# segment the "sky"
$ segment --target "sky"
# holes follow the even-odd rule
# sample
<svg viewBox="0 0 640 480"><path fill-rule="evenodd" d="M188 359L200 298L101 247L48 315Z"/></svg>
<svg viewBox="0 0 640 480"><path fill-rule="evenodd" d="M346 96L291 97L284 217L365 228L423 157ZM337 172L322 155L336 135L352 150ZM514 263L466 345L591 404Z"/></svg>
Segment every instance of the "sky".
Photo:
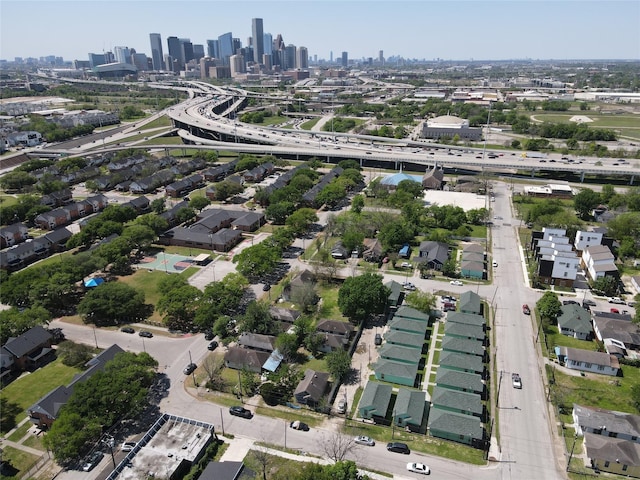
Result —
<svg viewBox="0 0 640 480"><path fill-rule="evenodd" d="M88 52L101 53L117 46L126 46L151 56L149 33L161 33L165 53L167 36L188 37L194 43L206 45L206 41L229 31L246 46L251 33L251 18L263 18L264 33L281 34L285 43L307 47L310 59L315 55L320 59L338 58L345 50L350 59L377 58L379 50L383 50L385 59L391 56L429 60L588 59L640 59L640 0L574 0L552 1L525 0L495 1L473 0L409 0L287 0L283 1L163 0L94 0L64 1L0 0L0 59L12 60L16 57L62 56L66 60L88 60Z"/></svg>

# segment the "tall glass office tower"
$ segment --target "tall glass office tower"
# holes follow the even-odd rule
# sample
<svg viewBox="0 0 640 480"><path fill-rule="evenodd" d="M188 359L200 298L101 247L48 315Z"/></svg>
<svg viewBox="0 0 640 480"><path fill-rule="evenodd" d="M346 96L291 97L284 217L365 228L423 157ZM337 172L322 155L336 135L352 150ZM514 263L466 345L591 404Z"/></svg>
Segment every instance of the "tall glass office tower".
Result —
<svg viewBox="0 0 640 480"><path fill-rule="evenodd" d="M151 33L150 35L151 53L153 69L157 71L163 70L163 51L161 39L161 35L158 33Z"/></svg>
<svg viewBox="0 0 640 480"><path fill-rule="evenodd" d="M260 63L262 59L262 55L264 54L264 40L263 23L263 19L259 18L253 18L252 21L252 32L253 54L253 59L255 63Z"/></svg>

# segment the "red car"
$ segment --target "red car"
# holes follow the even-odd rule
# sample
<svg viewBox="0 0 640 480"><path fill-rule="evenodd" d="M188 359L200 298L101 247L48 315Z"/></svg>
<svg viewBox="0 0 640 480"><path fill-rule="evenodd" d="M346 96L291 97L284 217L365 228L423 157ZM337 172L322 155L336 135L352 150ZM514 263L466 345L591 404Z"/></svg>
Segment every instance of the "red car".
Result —
<svg viewBox="0 0 640 480"><path fill-rule="evenodd" d="M621 312L616 308L610 308L610 312L615 314L619 314Z"/></svg>
<svg viewBox="0 0 640 480"><path fill-rule="evenodd" d="M528 305L527 304L523 304L522 306L522 310L525 315L530 315L530 309Z"/></svg>

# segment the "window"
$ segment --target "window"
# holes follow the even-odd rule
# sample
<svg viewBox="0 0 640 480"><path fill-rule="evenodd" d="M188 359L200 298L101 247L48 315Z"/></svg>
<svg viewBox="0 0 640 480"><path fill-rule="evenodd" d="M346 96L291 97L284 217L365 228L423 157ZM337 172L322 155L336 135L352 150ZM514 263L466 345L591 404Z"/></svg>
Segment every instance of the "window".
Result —
<svg viewBox="0 0 640 480"><path fill-rule="evenodd" d="M602 365L598 365L598 369L599 371L603 371L604 370L604 366Z"/></svg>
<svg viewBox="0 0 640 480"><path fill-rule="evenodd" d="M590 363L585 362L585 368L591 368L592 366L592 364Z"/></svg>
<svg viewBox="0 0 640 480"><path fill-rule="evenodd" d="M610 463L609 461L605 461L604 467L607 468L609 467Z"/></svg>
<svg viewBox="0 0 640 480"><path fill-rule="evenodd" d="M626 464L622 466L622 471L627 471L628 467Z"/></svg>

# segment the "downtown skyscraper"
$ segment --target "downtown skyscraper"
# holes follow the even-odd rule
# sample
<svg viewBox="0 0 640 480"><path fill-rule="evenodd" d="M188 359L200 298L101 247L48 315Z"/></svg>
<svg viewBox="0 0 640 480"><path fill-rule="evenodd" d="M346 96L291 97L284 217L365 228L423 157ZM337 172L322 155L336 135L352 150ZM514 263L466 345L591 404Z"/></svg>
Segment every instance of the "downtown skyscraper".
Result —
<svg viewBox="0 0 640 480"><path fill-rule="evenodd" d="M163 51L161 37L160 33L151 33L150 36L151 53L153 69L156 71L164 70L163 61Z"/></svg>
<svg viewBox="0 0 640 480"><path fill-rule="evenodd" d="M263 23L263 19L259 18L253 18L252 21L252 35L253 57L254 62L258 64L262 62L262 57L264 53L264 40Z"/></svg>

